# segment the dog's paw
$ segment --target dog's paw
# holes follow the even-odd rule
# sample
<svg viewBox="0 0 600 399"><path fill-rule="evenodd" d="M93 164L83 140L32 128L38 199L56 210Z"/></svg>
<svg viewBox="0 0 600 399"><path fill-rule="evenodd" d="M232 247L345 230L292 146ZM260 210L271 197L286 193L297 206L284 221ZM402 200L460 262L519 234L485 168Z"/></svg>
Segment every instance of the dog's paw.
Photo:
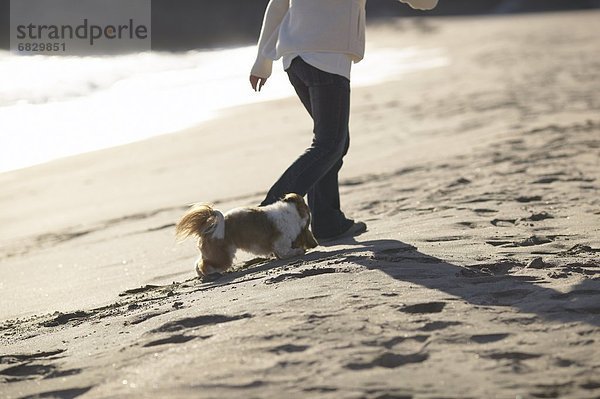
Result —
<svg viewBox="0 0 600 399"><path fill-rule="evenodd" d="M279 259L284 259L291 258L297 256L303 255L306 252L304 248L290 248L284 251L280 251L276 253L276 257Z"/></svg>

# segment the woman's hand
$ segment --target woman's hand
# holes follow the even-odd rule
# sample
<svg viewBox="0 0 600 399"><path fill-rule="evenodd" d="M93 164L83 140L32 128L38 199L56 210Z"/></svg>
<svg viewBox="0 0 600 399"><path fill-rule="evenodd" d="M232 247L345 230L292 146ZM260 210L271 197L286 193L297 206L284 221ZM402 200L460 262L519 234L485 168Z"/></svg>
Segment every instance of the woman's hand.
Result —
<svg viewBox="0 0 600 399"><path fill-rule="evenodd" d="M250 75L250 83L254 91L260 91L266 82L268 78L262 78L254 75Z"/></svg>

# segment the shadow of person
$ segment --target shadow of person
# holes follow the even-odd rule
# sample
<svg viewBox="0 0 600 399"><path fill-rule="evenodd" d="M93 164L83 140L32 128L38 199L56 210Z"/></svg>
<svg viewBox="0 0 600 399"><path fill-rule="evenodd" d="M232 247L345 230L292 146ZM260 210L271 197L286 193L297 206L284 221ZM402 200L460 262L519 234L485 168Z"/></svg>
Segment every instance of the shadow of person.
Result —
<svg viewBox="0 0 600 399"><path fill-rule="evenodd" d="M235 271L213 283L217 285L235 284L242 276L246 280L265 278L259 272L283 266L294 267L333 259L338 266L341 262L353 263L370 270L378 270L399 281L414 283L427 288L441 291L475 305L485 307L509 306L521 312L552 321L565 323L580 322L596 326L600 326L600 279L586 279L567 294L544 286L545 279L536 276L516 273L524 270L524 265L516 261L506 260L462 266L455 265L438 258L420 252L413 246L397 240L385 239L363 241L350 238L334 244L342 247L338 249L333 245L328 246L332 250L320 251L312 251L301 257L287 260L264 260L245 269ZM335 272L335 268L327 267L323 272ZM315 271L308 275L320 274Z"/></svg>

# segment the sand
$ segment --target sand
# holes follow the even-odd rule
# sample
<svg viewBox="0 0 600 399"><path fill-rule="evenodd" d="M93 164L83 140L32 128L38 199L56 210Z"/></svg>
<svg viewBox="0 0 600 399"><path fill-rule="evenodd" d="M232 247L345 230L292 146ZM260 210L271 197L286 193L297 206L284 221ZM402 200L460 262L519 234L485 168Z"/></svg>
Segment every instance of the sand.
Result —
<svg viewBox="0 0 600 399"><path fill-rule="evenodd" d="M235 108L191 130L0 175L0 260L2 269L0 315L0 398L244 397L249 398L600 398L600 35L597 29L599 11L503 17L406 20L369 28L369 46L416 46L442 50L451 62L448 66L413 73L398 80L352 91L351 149L342 172L342 201L347 214L368 223L369 231L355 239L318 247L304 256L286 261L262 260L241 254L234 269L216 281L202 282L194 275L194 242L176 245L173 225L191 201L213 201L222 209L258 203L271 183L310 140L310 121L296 98Z"/></svg>

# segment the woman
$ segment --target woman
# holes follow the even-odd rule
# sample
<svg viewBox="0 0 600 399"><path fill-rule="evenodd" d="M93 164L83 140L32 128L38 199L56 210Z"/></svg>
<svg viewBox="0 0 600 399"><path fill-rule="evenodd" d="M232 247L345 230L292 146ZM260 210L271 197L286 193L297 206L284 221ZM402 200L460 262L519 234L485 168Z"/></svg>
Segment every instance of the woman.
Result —
<svg viewBox="0 0 600 399"><path fill-rule="evenodd" d="M366 230L366 224L348 219L340 209L338 174L349 147L350 73L352 62L357 63L363 58L365 46L365 10L366 0L270 0L266 10L258 45L258 56L251 71L250 82L253 89L260 91L271 74L273 61L283 57L283 66L298 96L314 121L313 140L311 146L287 169L269 191L261 206L271 204L288 193L307 194L312 216L312 230L315 237L321 242L359 235ZM438 0L399 0L417 9L433 9L437 4Z"/></svg>

